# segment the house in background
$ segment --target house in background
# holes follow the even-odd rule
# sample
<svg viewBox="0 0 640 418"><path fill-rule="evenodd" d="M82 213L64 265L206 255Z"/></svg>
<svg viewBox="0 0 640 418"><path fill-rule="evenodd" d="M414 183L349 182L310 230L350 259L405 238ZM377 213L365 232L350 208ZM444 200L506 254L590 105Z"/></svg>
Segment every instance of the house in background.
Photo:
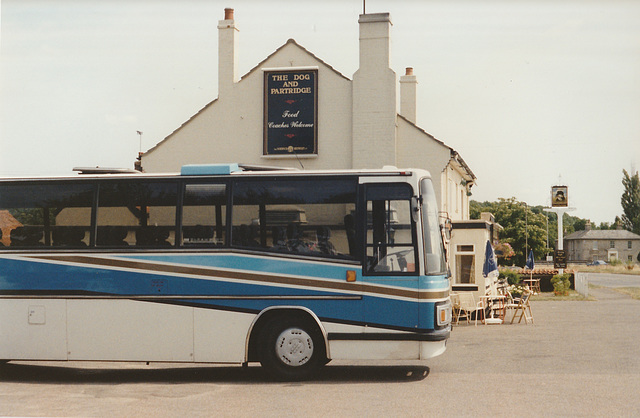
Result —
<svg viewBox="0 0 640 418"><path fill-rule="evenodd" d="M638 257L640 253L640 236L629 231L619 228L615 230L595 230L591 229L591 223L587 222L585 230L575 232L564 237L564 248L566 252L568 262L589 262L597 260L603 260L608 261L615 260L619 260L623 262L638 262Z"/></svg>

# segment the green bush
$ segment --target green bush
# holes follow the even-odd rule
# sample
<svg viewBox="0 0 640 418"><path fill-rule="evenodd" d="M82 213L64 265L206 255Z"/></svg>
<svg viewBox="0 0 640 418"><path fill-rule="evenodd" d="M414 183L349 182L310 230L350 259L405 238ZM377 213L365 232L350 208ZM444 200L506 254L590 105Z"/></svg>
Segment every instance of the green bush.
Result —
<svg viewBox="0 0 640 418"><path fill-rule="evenodd" d="M554 288L554 294L558 296L566 296L569 294L570 286L570 274L566 273L564 274L557 274L552 277L551 282Z"/></svg>
<svg viewBox="0 0 640 418"><path fill-rule="evenodd" d="M503 280L506 279L508 284L511 285L515 285L520 283L521 282L521 278L520 274L510 269L500 269L499 274L499 279Z"/></svg>

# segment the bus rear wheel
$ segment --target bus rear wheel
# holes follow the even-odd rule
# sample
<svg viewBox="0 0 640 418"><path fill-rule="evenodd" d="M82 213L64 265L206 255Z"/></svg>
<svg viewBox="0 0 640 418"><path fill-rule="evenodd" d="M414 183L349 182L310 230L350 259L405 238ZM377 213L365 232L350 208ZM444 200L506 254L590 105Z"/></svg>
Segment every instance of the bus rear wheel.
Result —
<svg viewBox="0 0 640 418"><path fill-rule="evenodd" d="M309 378L322 366L326 363L324 340L321 333L317 327L301 319L276 317L269 321L263 329L260 347L260 362L262 366L271 377L278 380L304 380Z"/></svg>

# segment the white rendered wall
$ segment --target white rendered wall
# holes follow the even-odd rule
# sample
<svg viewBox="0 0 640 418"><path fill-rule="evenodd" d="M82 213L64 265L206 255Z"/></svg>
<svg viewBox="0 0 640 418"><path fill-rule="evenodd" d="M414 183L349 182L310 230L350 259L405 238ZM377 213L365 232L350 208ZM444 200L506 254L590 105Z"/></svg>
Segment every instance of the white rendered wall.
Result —
<svg viewBox="0 0 640 418"><path fill-rule="evenodd" d="M297 160L290 157L263 157L263 68L318 67L318 157L300 159L306 169L351 168L351 81L336 72L291 40L279 50L233 85L226 96L211 103L152 150L143 155L142 164L145 171L150 172L178 171L182 165L197 163L220 163L235 162L279 166L299 166Z"/></svg>
<svg viewBox="0 0 640 418"><path fill-rule="evenodd" d="M445 170L450 158L450 149L446 146L438 142L430 137L417 127L401 117L398 117L398 128L397 163L398 167L411 167L424 168L430 171L436 195L436 200L443 211L441 186L442 180L441 173Z"/></svg>

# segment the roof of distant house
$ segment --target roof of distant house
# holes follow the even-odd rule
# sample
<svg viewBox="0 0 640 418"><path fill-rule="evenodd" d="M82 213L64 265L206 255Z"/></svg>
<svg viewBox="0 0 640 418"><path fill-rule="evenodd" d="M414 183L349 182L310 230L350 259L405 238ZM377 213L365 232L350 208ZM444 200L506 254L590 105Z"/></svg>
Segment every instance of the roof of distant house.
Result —
<svg viewBox="0 0 640 418"><path fill-rule="evenodd" d="M578 239L601 240L633 240L640 239L640 235L634 233L630 231L624 230L580 230L582 231L577 231L568 235L563 239L567 240Z"/></svg>

